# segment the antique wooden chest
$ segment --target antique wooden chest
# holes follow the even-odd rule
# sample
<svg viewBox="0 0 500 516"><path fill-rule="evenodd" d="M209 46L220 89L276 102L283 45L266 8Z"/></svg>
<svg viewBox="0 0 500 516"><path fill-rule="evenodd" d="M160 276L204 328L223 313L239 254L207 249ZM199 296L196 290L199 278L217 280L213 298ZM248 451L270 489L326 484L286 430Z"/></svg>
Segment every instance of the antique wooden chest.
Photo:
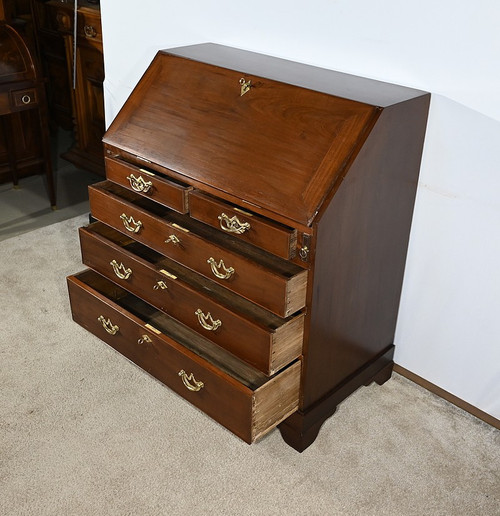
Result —
<svg viewBox="0 0 500 516"><path fill-rule="evenodd" d="M384 383L392 373L393 342L430 97L427 93L213 44L203 44L159 52L104 136L107 181L90 186L91 212L97 222L80 230L83 261L90 269L68 278L73 317L76 321L250 444L277 425L287 443L301 452L314 441L323 422L334 412L338 404L356 389L371 382Z"/></svg>

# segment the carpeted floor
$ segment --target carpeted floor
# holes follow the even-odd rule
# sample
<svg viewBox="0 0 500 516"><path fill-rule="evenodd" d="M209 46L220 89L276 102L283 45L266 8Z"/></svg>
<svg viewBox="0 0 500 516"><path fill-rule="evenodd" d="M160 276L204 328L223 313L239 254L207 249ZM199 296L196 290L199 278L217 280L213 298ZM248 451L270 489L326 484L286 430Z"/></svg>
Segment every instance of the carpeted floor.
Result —
<svg viewBox="0 0 500 516"><path fill-rule="evenodd" d="M316 442L301 455L284 444L277 430L250 447L72 322L64 277L81 269L77 228L87 220L81 216L0 242L0 288L3 311L0 326L0 515L91 515L337 515L500 515L500 432L397 375L381 387L371 385L354 393L323 427Z"/></svg>

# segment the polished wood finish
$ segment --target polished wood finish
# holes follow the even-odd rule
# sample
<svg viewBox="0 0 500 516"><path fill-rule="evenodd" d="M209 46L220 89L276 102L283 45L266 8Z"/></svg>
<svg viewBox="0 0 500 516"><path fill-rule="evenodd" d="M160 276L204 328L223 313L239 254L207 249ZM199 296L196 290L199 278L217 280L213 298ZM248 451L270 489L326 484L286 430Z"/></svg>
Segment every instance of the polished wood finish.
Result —
<svg viewBox="0 0 500 516"><path fill-rule="evenodd" d="M189 217L180 215L156 205L152 202L109 182L103 182L89 186L89 197L92 214L99 220L125 234L129 232L121 218L122 213L143 225L133 236L139 241L172 259L282 317L287 317L304 307L308 272L288 262L270 256L239 241L229 241L210 228L197 223ZM222 260L225 267L234 269L234 273L227 279L216 277L209 262L210 257L218 264ZM171 241L174 236L179 242Z"/></svg>
<svg viewBox="0 0 500 516"><path fill-rule="evenodd" d="M76 57L74 55L74 4L69 2L33 0L34 11L41 57L49 83L51 110L54 122L67 129L73 127L75 136L75 143L62 157L79 167L99 174L104 175L103 149L102 142L105 126L103 87L104 69L101 22L99 6L83 0L78 1L77 24ZM73 89L73 67L76 58L76 82Z"/></svg>
<svg viewBox="0 0 500 516"><path fill-rule="evenodd" d="M306 408L303 404L296 412L279 426L282 436L287 443L299 452L303 451L313 443L325 421L334 414L339 404L356 390L373 382L381 385L390 379L392 373L394 345L390 345L384 352L368 363L364 365L337 385L329 392L329 396L324 397L314 404Z"/></svg>
<svg viewBox="0 0 500 516"><path fill-rule="evenodd" d="M65 42L63 34L71 30L71 15L69 11L59 10L60 2L36 0L31 0L31 4L37 44L44 75L47 79L47 89L50 121L53 127L61 127L66 130L71 130L73 126L71 91L71 76L67 59Z"/></svg>
<svg viewBox="0 0 500 516"><path fill-rule="evenodd" d="M11 180L14 186L18 186L19 178L34 173L45 173L50 203L53 208L56 204L56 192L51 160L47 108L44 85L32 54L21 37L10 25L0 22L0 115L1 119L0 142L0 182Z"/></svg>
<svg viewBox="0 0 500 516"><path fill-rule="evenodd" d="M283 372L270 379L185 328L163 314L152 310L150 306L93 272L88 271L68 278L68 284L74 320L106 342L132 361L167 385L173 390L225 426L249 444L270 430L297 408L300 382L300 361L293 363ZM180 370L193 375L195 380L203 382L203 387L196 392L187 389L179 375ZM110 334L99 320L100 316L117 328L115 334Z"/></svg>
<svg viewBox="0 0 500 516"><path fill-rule="evenodd" d="M106 155L110 164L109 182L90 187L91 208L94 216L132 242L121 246L123 261L141 257L138 241L190 274L179 278L190 287L175 296L180 306L189 306L190 299L206 298L212 315L224 308L236 320L242 310L237 296L282 320L281 342L290 340L290 346L275 346L271 361L261 360L270 348L267 344L250 354L247 349L256 335L248 326L235 326L234 342L217 342L216 332L209 336L211 343L258 367L266 375L274 373L273 359L282 373L300 365L300 392L296 405L288 391L276 397L269 381L262 391L272 389L255 404L275 422L283 416L282 402L289 416L278 426L286 442L300 452L312 444L322 425L348 395L371 382L382 384L390 378L393 365L394 335L430 97L427 93L210 44L159 52L104 137ZM125 169L147 167L148 171L190 187L185 215L169 209L167 192L154 199L119 186L122 177L112 169L115 162L127 162ZM84 259L101 274L110 278L108 246L96 240ZM189 325L183 314L139 284L133 293ZM217 279L206 264L209 256L236 270L229 279ZM238 234L229 234L218 220L221 213L238 218L234 227L251 224ZM256 425L239 412L243 426L259 436L269 425ZM159 281L158 268L167 263L161 259L146 266L155 271L145 282ZM212 284L234 296L220 299ZM124 214L126 224L133 223L130 232L119 217ZM175 281L165 283L173 292Z"/></svg>
<svg viewBox="0 0 500 516"><path fill-rule="evenodd" d="M304 313L283 319L206 280L165 257L100 223L79 230L83 263L192 329L268 375L274 374L301 355L304 320ZM205 314L211 313L214 320L218 320L221 324L215 331L206 329L202 326L196 313L199 308ZM116 273L112 263L124 266ZM130 271L130 275L124 279L123 269Z"/></svg>
<svg viewBox="0 0 500 516"><path fill-rule="evenodd" d="M331 201L319 215L315 230L314 282L311 286L311 313L308 358L304 371L304 408L325 396L335 385L354 372L361 364L369 361L393 342L405 263L426 119L429 97L421 96L393 108L387 108L382 114ZM329 321L330 333L325 337L323 326L325 320ZM380 202L384 195L388 202ZM423 136L416 139L415 133Z"/></svg>
<svg viewBox="0 0 500 516"><path fill-rule="evenodd" d="M173 181L164 177L150 170L145 166L139 167L120 159L112 159L106 156L106 177L112 181L158 202L161 204L181 213L188 213L188 194L191 189L188 185Z"/></svg>
<svg viewBox="0 0 500 516"><path fill-rule="evenodd" d="M140 149L143 156L162 166L226 192L236 200L242 199L300 223L309 224L328 190L341 172L345 162L377 113L374 107L323 94L310 95L306 90L282 83L253 77L253 86L247 94L240 96L240 72L209 66L203 63L178 58L165 52L160 52L134 91L132 100L115 118L104 138L104 142L127 150ZM186 83L197 79L195 92L185 87ZM175 112L163 109L164 104L175 104ZM155 114L159 110L163 121L158 125ZM283 143L294 141L293 147Z"/></svg>
<svg viewBox="0 0 500 516"><path fill-rule="evenodd" d="M236 217L239 224L249 224L249 229L240 234L232 232L230 235L257 246L286 259L292 259L297 253L297 230L277 223L244 210L197 191L190 191L190 213L192 217L213 227L227 231L228 225L220 218L224 215L230 218Z"/></svg>

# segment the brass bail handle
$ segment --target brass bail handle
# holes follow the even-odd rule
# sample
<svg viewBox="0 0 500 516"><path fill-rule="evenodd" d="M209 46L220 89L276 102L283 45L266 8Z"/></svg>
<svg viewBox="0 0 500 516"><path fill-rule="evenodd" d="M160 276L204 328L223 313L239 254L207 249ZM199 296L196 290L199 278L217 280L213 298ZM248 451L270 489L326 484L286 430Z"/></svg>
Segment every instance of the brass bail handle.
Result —
<svg viewBox="0 0 500 516"><path fill-rule="evenodd" d="M132 216L127 217L127 216L124 212L120 217L123 223L125 228L129 231L134 233L138 233L140 230L142 226L142 222L139 220L136 222Z"/></svg>
<svg viewBox="0 0 500 516"><path fill-rule="evenodd" d="M222 230L231 233L242 234L247 231L251 228L250 223L246 222L241 222L236 215L230 217L224 213L222 213L217 217L220 222L220 226Z"/></svg>
<svg viewBox="0 0 500 516"><path fill-rule="evenodd" d="M196 381L192 372L189 376L183 369L177 374L181 377L183 383L187 389L193 392L195 392L199 391L204 387L204 383L201 381Z"/></svg>
<svg viewBox="0 0 500 516"><path fill-rule="evenodd" d="M126 280L129 278L132 273L132 271L130 268L126 268L123 264L123 263L118 264L116 260L114 258L110 263L116 276L121 279Z"/></svg>
<svg viewBox="0 0 500 516"><path fill-rule="evenodd" d="M147 193L153 186L151 181L145 181L142 176L136 177L132 174L126 177L129 181L131 188L135 191L141 193Z"/></svg>
<svg viewBox="0 0 500 516"><path fill-rule="evenodd" d="M222 259L217 264L216 260L211 256L207 261L211 268L213 274L218 278L224 280L228 279L234 274L235 270L233 267L226 267Z"/></svg>
<svg viewBox="0 0 500 516"><path fill-rule="evenodd" d="M106 319L103 315L100 315L97 319L102 325L106 332L112 335L115 335L119 330L119 329L118 325L113 325L110 319Z"/></svg>
<svg viewBox="0 0 500 516"><path fill-rule="evenodd" d="M210 312L205 315L201 309L196 309L195 314L198 318L199 324L205 329L209 331L214 331L218 329L222 324L221 320L219 319L214 320Z"/></svg>

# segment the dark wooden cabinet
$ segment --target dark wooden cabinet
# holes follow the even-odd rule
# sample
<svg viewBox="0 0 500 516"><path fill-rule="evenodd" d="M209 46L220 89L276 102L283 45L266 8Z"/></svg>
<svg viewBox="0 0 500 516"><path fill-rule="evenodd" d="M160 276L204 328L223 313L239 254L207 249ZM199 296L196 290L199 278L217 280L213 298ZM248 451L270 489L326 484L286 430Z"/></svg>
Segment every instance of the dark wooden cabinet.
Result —
<svg viewBox="0 0 500 516"><path fill-rule="evenodd" d="M50 202L52 207L56 207L56 198L55 183L51 163L47 108L44 83L31 53L24 40L14 28L0 20L0 182L13 181L14 187L18 185L19 178L36 173L45 173L46 177Z"/></svg>
<svg viewBox="0 0 500 516"><path fill-rule="evenodd" d="M355 390L374 381L383 384L392 373L393 342L430 96L423 92L211 44L205 44L159 52L104 137L107 181L90 187L91 211L98 222L80 230L83 260L90 269L68 278L73 319L249 443L278 426L286 442L301 452L314 441L323 422L334 412L338 404Z"/></svg>
<svg viewBox="0 0 500 516"><path fill-rule="evenodd" d="M76 45L75 47L74 12L73 3L54 1L32 0L32 5L40 56L48 82L50 111L53 123L66 129L74 129L76 144L62 156L77 166L104 175L104 168L102 139L105 127L103 90L104 72L101 25L99 6L85 1L79 1L77 16ZM76 81L73 89L74 72L76 63Z"/></svg>

